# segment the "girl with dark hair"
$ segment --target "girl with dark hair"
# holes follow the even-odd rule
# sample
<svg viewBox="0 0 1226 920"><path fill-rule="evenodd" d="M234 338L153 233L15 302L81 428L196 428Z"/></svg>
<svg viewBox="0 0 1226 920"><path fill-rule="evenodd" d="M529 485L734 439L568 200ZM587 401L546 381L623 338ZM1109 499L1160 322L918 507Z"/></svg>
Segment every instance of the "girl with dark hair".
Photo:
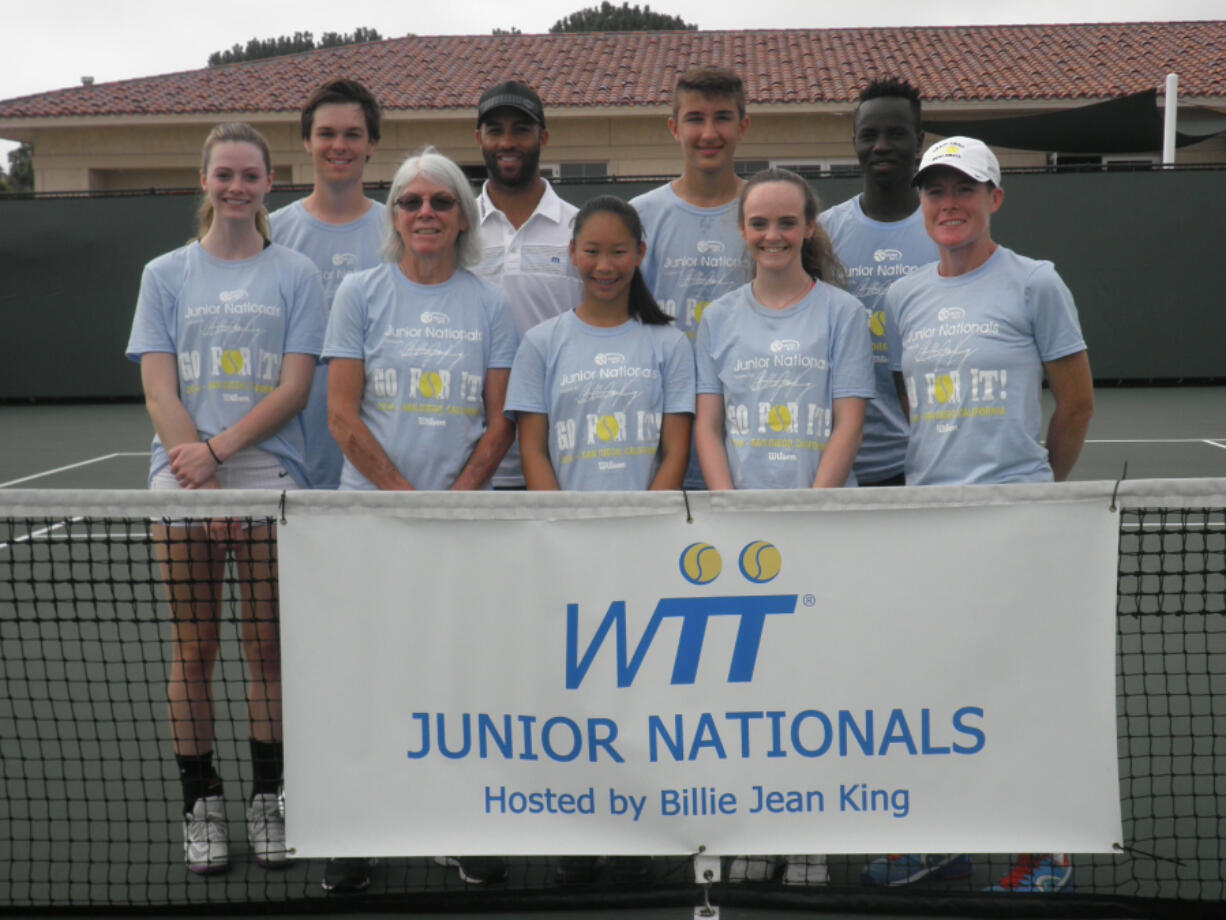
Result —
<svg viewBox="0 0 1226 920"><path fill-rule="evenodd" d="M302 431L296 417L306 404L323 334L323 294L315 266L304 256L270 242L264 202L273 178L267 142L243 122L215 126L205 142L201 170L203 194L197 239L148 263L144 272L126 356L140 364L145 401L155 432L149 483L152 489L293 489L307 485ZM227 560L234 559L242 594L241 642L249 672L247 710L254 783L245 814L252 857L266 868L288 865L279 793L282 778L281 697L276 531L272 522L166 520L152 526L153 545L170 606L172 659L168 684L170 726L184 797L184 853L188 870L204 874L224 871L229 865L228 829L221 781L213 763L214 711L211 681L219 650L220 618Z"/></svg>
<svg viewBox="0 0 1226 920"><path fill-rule="evenodd" d="M694 405L694 371L692 350L684 334L670 325L671 318L660 309L643 280L640 268L646 249L641 221L635 209L618 198L603 195L584 204L575 219L569 254L583 281L583 296L578 307L528 330L512 368L506 410L517 413L525 479L528 489L609 490L679 489L687 466Z"/></svg>
<svg viewBox="0 0 1226 920"><path fill-rule="evenodd" d="M838 487L847 484L861 437L866 401L875 394L868 329L859 301L838 286L844 275L827 236L817 223L818 199L801 176L776 168L753 175L741 193L738 222L754 265L754 280L707 307L695 341L698 378L696 445L706 481L711 489Z"/></svg>

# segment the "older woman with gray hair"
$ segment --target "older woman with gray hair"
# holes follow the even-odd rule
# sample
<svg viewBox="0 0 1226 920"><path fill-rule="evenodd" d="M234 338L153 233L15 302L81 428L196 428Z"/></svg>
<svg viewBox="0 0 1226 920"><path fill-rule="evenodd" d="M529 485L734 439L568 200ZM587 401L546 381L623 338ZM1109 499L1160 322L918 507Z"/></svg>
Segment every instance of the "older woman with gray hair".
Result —
<svg viewBox="0 0 1226 920"><path fill-rule="evenodd" d="M395 174L387 202L383 265L346 277L336 293L321 356L329 362L328 427L345 455L340 489L383 490L484 489L514 437L514 426L502 413L507 384L518 341L514 322L502 291L467 270L481 258L477 206L466 176L456 164L430 147L404 161Z"/></svg>

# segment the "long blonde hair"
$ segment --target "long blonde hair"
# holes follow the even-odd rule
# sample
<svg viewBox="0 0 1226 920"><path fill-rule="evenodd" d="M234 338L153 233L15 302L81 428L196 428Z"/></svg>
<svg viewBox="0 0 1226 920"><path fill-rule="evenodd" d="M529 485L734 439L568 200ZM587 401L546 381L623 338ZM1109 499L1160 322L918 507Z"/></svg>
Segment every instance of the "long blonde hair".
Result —
<svg viewBox="0 0 1226 920"><path fill-rule="evenodd" d="M271 175L272 171L270 148L264 136L247 123L237 122L217 124L210 132L203 145L201 173L207 175L213 149L218 143L229 142L240 142L252 144L260 150L267 173ZM214 211L212 203L205 192L196 218L198 222L196 240L202 239L212 226ZM272 237L268 211L266 206L262 206L256 217L256 229L266 241L271 242Z"/></svg>

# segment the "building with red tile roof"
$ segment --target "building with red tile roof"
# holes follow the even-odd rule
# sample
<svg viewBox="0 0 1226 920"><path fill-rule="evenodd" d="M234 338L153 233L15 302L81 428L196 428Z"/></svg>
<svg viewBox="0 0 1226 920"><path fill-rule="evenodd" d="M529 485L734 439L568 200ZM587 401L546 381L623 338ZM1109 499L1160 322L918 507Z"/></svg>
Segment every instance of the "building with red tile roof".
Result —
<svg viewBox="0 0 1226 920"><path fill-rule="evenodd" d="M333 75L356 78L371 88L385 107L384 139L366 175L374 180L388 178L403 155L429 142L464 164L479 168L480 156L473 138L476 100L485 87L512 77L535 86L545 103L552 138L543 160L563 175L666 175L678 170L677 149L666 127L676 75L694 66L716 64L735 68L745 80L752 126L739 151L745 159L822 167L851 163L850 118L859 90L874 77L900 75L923 92L926 119L975 119L1050 112L1154 90L1161 94L1167 73L1180 74L1180 104L1226 113L1226 21L1203 22L602 33L492 36L414 36L158 76L69 88L0 102L0 137L34 142L36 183L40 191L194 185L200 144L210 125L223 120L250 120L270 138L279 180L310 182L310 166L297 134L298 107L316 85ZM1226 162L1226 144L1220 136L1185 149L1180 162ZM1042 165L1047 154L1001 151L1004 165Z"/></svg>

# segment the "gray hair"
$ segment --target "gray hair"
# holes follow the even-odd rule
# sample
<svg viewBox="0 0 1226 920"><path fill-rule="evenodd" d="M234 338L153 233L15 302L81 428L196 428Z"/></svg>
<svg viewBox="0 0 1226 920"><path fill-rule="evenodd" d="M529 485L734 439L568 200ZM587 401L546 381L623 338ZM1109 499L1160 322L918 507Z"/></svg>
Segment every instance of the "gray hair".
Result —
<svg viewBox="0 0 1226 920"><path fill-rule="evenodd" d="M383 258L390 262L399 262L405 255L404 244L396 230L395 221L396 202L408 184L421 175L449 189L457 199L469 229L460 232L456 242L456 267L465 268L479 263L484 258L480 235L478 206L468 178L457 164L428 145L418 153L410 156L403 161L394 175L387 199L384 220Z"/></svg>

